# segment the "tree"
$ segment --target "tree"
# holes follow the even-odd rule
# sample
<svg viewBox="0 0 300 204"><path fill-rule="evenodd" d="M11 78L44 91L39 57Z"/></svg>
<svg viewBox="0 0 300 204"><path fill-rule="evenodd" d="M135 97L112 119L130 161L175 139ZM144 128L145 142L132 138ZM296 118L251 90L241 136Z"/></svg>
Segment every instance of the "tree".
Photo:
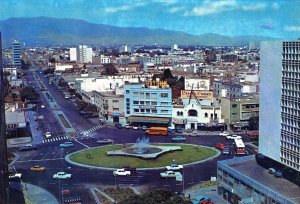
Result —
<svg viewBox="0 0 300 204"><path fill-rule="evenodd" d="M34 88L30 87L24 87L20 92L21 100L24 101L26 100L33 101L37 100L39 98L39 94L36 92Z"/></svg>
<svg viewBox="0 0 300 204"><path fill-rule="evenodd" d="M250 117L249 120L249 130L258 130L259 128L259 117L257 116L253 116L255 117Z"/></svg>
<svg viewBox="0 0 300 204"><path fill-rule="evenodd" d="M100 74L107 75L114 75L118 73L118 71L113 64L109 63L110 64L105 64L103 65L105 69L105 71Z"/></svg>

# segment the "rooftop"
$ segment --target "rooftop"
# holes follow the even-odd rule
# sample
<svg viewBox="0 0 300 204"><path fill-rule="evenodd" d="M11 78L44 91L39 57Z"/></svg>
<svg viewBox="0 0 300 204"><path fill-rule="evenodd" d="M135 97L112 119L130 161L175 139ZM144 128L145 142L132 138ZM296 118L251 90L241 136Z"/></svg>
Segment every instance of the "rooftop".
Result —
<svg viewBox="0 0 300 204"><path fill-rule="evenodd" d="M278 194L295 203L300 203L300 187L293 183L283 178L276 178L273 174L268 173L268 169L266 169L258 165L253 155L249 156L237 158L226 160L218 162L228 167L236 173L233 175L237 176L240 175L245 178L246 176L246 181L252 181L255 187L260 187L261 190L265 190L263 189L266 188Z"/></svg>

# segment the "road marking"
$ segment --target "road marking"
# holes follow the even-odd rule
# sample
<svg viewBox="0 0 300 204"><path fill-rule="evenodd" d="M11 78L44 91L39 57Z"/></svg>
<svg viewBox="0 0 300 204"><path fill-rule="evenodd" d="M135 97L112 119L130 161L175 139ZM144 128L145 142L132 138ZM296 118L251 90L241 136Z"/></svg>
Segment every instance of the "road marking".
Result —
<svg viewBox="0 0 300 204"><path fill-rule="evenodd" d="M47 155L49 153L46 153L41 159L43 160Z"/></svg>
<svg viewBox="0 0 300 204"><path fill-rule="evenodd" d="M165 187L169 187L171 185L162 185Z"/></svg>
<svg viewBox="0 0 300 204"><path fill-rule="evenodd" d="M84 146L87 148L88 148L90 147L77 140L75 140L75 141Z"/></svg>
<svg viewBox="0 0 300 204"><path fill-rule="evenodd" d="M37 160L28 160L24 161L26 160L20 161L15 161L21 163L31 161L29 162L34 162L47 161L60 160L65 159L63 158L54 158L56 159L51 159Z"/></svg>

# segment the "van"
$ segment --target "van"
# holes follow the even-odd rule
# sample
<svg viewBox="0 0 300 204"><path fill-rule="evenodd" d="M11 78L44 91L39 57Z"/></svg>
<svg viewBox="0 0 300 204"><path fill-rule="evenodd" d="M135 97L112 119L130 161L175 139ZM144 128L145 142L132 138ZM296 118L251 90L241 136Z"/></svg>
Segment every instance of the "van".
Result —
<svg viewBox="0 0 300 204"><path fill-rule="evenodd" d="M145 131L145 134L150 135L155 135L168 136L168 128L164 127L153 127L149 128L149 129Z"/></svg>
<svg viewBox="0 0 300 204"><path fill-rule="evenodd" d="M269 168L268 170L270 174L275 174L276 172L277 171L273 168Z"/></svg>

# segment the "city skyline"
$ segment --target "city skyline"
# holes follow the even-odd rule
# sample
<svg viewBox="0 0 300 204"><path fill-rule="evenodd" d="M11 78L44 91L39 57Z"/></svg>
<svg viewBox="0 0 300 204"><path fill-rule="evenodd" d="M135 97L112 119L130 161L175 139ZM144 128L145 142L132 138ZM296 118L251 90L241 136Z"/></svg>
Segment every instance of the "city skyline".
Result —
<svg viewBox="0 0 300 204"><path fill-rule="evenodd" d="M159 28L185 32L196 35L210 33L214 33L228 36L257 35L283 39L295 39L299 37L300 31L300 19L295 17L300 11L300 2L294 1L240 1L232 0L210 1L209 0L199 1L155 0L149 1L136 0L126 1L113 1L111 2L102 0L97 2L79 0L65 1L48 0L40 2L33 0L28 1L22 0L20 1L12 1L2 2L0 16L0 20L3 20L14 17L35 17L40 16L81 19L92 23L103 24L125 27L136 27Z"/></svg>

